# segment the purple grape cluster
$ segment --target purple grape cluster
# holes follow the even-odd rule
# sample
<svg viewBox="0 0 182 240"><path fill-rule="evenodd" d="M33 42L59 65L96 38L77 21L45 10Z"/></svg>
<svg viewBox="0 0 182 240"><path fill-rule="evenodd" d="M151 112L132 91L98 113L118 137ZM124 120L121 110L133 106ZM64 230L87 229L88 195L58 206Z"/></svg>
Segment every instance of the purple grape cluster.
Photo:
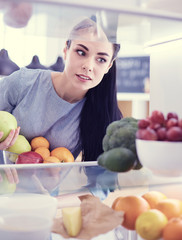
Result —
<svg viewBox="0 0 182 240"><path fill-rule="evenodd" d="M165 118L164 114L160 111L156 110L152 112L150 116L145 119L142 119L138 121L138 129L136 133L136 138L139 139L148 140L169 141L182 141L182 119L179 119L179 115L174 112L169 112Z"/></svg>

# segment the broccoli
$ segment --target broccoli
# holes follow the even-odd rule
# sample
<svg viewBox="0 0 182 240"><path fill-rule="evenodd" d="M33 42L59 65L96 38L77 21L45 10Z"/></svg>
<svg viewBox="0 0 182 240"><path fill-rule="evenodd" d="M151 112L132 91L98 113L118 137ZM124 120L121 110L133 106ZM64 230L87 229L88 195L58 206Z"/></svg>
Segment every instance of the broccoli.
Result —
<svg viewBox="0 0 182 240"><path fill-rule="evenodd" d="M136 132L138 128L137 124L137 120L133 118L123 118L123 119L116 121L113 122L107 127L105 136L104 136L102 144L103 146L103 150L106 151L118 147L132 148L133 150L133 143L135 147L135 138Z"/></svg>
<svg viewBox="0 0 182 240"><path fill-rule="evenodd" d="M136 132L138 129L138 120L134 118L130 117L129 117L116 121L113 122L107 127L105 136L104 136L102 144L104 152L110 151L112 149L120 147L122 148L126 148L132 151L134 154L136 158L136 162L135 166L137 166L133 169L139 169L142 167L137 156L135 142L136 136Z"/></svg>

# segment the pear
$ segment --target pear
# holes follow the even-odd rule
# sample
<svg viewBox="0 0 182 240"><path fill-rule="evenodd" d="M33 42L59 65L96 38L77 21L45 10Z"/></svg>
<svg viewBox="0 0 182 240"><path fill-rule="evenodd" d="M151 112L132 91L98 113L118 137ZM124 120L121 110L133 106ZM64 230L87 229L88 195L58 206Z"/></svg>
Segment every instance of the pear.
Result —
<svg viewBox="0 0 182 240"><path fill-rule="evenodd" d="M0 192L1 196L3 194L11 194L15 192L16 188L16 183L10 183L7 178L5 173L2 169L0 172L1 178L2 176L2 181L0 183Z"/></svg>
<svg viewBox="0 0 182 240"><path fill-rule="evenodd" d="M17 121L15 117L10 113L6 111L0 111L0 131L4 133L1 139L0 138L0 142L4 141L9 134L12 129L16 129L17 127Z"/></svg>
<svg viewBox="0 0 182 240"><path fill-rule="evenodd" d="M81 229L82 225L81 207L67 207L62 209L62 214L63 224L69 236L74 237L76 237L79 233Z"/></svg>
<svg viewBox="0 0 182 240"><path fill-rule="evenodd" d="M31 146L27 139L22 135L18 135L18 136L15 142L12 146L7 149L7 151L18 154L20 154L24 152L28 152L31 151ZM11 158L13 159L9 159L14 162L17 160L15 159Z"/></svg>

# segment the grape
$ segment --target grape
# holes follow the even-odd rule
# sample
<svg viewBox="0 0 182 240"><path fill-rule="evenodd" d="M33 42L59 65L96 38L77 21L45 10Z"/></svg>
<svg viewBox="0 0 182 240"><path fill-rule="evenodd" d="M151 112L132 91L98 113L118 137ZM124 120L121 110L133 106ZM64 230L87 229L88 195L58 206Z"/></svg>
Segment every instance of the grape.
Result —
<svg viewBox="0 0 182 240"><path fill-rule="evenodd" d="M171 141L182 141L182 129L180 127L174 126L170 128L167 130L167 131L166 135L168 140Z"/></svg>
<svg viewBox="0 0 182 240"><path fill-rule="evenodd" d="M156 140L158 139L157 134L158 133L154 132L156 131L148 127L145 129L140 129L136 132L136 136L138 139L149 140Z"/></svg>
<svg viewBox="0 0 182 240"><path fill-rule="evenodd" d="M157 131L158 140L166 140L166 135L167 131L165 127L160 127L162 128L158 128Z"/></svg>
<svg viewBox="0 0 182 240"><path fill-rule="evenodd" d="M152 112L151 117L150 116L151 121L156 123L163 124L165 123L165 119L163 113L160 111L155 110L155 111Z"/></svg>
<svg viewBox="0 0 182 240"><path fill-rule="evenodd" d="M136 133L136 138L139 139L144 139L145 129L138 129Z"/></svg>
<svg viewBox="0 0 182 240"><path fill-rule="evenodd" d="M182 119L179 119L178 121L178 125L181 129L182 127Z"/></svg>
<svg viewBox="0 0 182 240"><path fill-rule="evenodd" d="M150 124L150 120L148 119L142 119L138 121L138 127L139 129L143 129L147 128Z"/></svg>
<svg viewBox="0 0 182 240"><path fill-rule="evenodd" d="M161 124L155 122L151 122L150 127L152 129L156 130L161 127Z"/></svg>
<svg viewBox="0 0 182 240"><path fill-rule="evenodd" d="M178 126L178 120L175 118L170 118L166 123L166 127L169 128L173 127L174 126Z"/></svg>
<svg viewBox="0 0 182 240"><path fill-rule="evenodd" d="M162 114L162 112L158 110L154 110L151 114L150 116L145 119L142 119L138 121L138 130L136 134L136 138L142 139L145 140L150 140L169 141L181 141L182 143L182 119L179 119L179 117L177 113L173 112L168 112L165 119L163 112Z"/></svg>
<svg viewBox="0 0 182 240"><path fill-rule="evenodd" d="M169 112L167 115L167 120L171 119L169 118L174 118L178 120L178 115L174 112Z"/></svg>

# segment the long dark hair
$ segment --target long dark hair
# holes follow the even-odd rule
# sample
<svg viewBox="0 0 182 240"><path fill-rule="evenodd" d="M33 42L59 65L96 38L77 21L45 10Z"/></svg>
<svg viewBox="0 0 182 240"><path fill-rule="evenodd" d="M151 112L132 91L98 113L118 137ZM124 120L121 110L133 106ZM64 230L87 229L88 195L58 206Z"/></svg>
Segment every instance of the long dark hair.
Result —
<svg viewBox="0 0 182 240"><path fill-rule="evenodd" d="M99 85L89 90L86 95L86 101L83 108L81 113L80 128L80 137L82 145L82 161L95 161L99 155L103 152L102 145L102 140L106 132L106 129L109 124L114 121L122 118L122 115L120 111L117 103L116 79L116 65L114 61L112 66L108 72L103 78Z"/></svg>
<svg viewBox="0 0 182 240"><path fill-rule="evenodd" d="M103 152L102 145L102 141L105 134L107 126L113 121L121 119L122 115L118 107L117 101L116 78L116 68L115 59L120 48L120 44L113 43L113 54L112 58L113 64L107 74L105 74L101 82L95 88L89 89L86 95L86 100L81 113L80 120L80 141L82 148L82 161L95 161L99 155ZM90 19L84 19L75 26L70 33L67 43L67 47L69 48L71 44L71 40L76 38L81 37L82 31L88 31L93 33L99 36L100 29L95 22Z"/></svg>

